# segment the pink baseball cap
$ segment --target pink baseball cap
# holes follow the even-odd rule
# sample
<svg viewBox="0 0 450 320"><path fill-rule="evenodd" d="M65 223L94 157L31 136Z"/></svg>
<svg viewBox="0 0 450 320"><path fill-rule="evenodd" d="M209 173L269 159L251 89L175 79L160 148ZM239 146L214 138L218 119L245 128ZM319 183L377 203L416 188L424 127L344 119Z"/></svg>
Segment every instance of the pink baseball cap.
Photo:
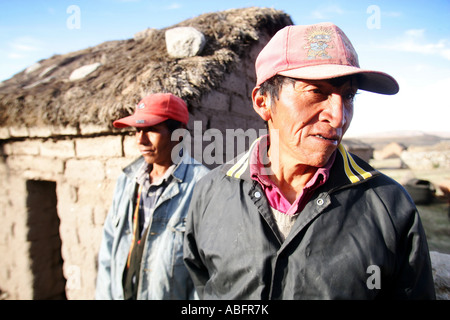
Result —
<svg viewBox="0 0 450 320"><path fill-rule="evenodd" d="M155 125L169 119L173 119L182 123L187 124L189 119L188 109L186 103L181 98L169 93L158 93L156 94L152 94L142 99L137 106L133 115L119 119L113 122L114 127L119 128L130 127L146 127Z"/></svg>
<svg viewBox="0 0 450 320"><path fill-rule="evenodd" d="M350 41L341 29L332 23L318 23L320 24L308 25L288 26L278 31L262 50L259 54L256 61L257 86L277 74L298 79L313 80L325 80L350 75L358 75L358 85L360 89L377 93L388 94L396 94L399 90L399 85L393 77L383 72L361 69L358 61L358 57L353 46Z"/></svg>

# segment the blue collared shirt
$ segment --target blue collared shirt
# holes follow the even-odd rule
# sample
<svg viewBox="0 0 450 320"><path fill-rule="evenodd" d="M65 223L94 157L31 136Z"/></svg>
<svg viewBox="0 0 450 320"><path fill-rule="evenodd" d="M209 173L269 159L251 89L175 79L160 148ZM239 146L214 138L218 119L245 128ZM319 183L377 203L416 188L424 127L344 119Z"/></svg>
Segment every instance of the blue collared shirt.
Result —
<svg viewBox="0 0 450 320"><path fill-rule="evenodd" d="M173 172L175 171L176 165L174 164L167 169L163 176L159 179L151 182L149 175L152 169L152 165L144 162L137 172L136 177L136 181L138 185L142 186L141 197L140 196L141 202L139 208L139 225L141 232L141 237L152 220L153 212L156 206L156 204L164 189L168 186L171 181L173 177Z"/></svg>

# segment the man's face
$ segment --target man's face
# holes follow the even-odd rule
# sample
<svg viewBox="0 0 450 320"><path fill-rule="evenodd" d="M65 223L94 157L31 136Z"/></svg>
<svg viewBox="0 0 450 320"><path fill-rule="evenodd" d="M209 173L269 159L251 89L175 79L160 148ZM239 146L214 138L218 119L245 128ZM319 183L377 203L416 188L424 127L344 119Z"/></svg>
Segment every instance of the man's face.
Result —
<svg viewBox="0 0 450 320"><path fill-rule="evenodd" d="M171 141L171 134L165 123L161 123L153 126L141 128L136 128L136 140L138 148L145 160L149 164L155 164L163 165L172 163L171 154L173 147L179 142L175 141Z"/></svg>
<svg viewBox="0 0 450 320"><path fill-rule="evenodd" d="M282 87L279 94L279 100L271 98L271 115L269 121L269 129L278 129L280 157L290 159L297 163L315 167L321 167L325 165L338 146L350 124L353 114L353 100L357 90L355 80L350 78L338 78L331 80L297 80L294 84L286 82Z"/></svg>

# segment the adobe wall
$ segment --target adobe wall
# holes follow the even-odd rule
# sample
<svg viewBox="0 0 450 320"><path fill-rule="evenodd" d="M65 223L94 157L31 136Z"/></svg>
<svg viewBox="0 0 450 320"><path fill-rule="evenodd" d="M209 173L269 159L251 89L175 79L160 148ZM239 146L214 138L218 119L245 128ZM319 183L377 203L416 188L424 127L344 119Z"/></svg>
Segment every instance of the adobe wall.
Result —
<svg viewBox="0 0 450 320"><path fill-rule="evenodd" d="M54 141L37 138L3 144L3 152L6 157L1 166L1 178L3 190L8 190L5 194L0 194L1 212L2 217L0 251L3 257L0 262L0 288L9 294L8 299L36 299L36 288L33 288L36 276L32 270L45 270L49 268L47 260L38 262L38 258L30 256L33 233L47 233L49 228L36 228L45 216L30 221L29 206L36 206L38 203L29 202L29 190L27 190L27 181L52 181L56 183L57 204L56 209L60 221L59 230L64 276L66 280L66 294L69 299L92 299L96 273L96 257L101 237L101 230L111 199L115 181L122 167L132 160L136 155L132 146L135 140L131 137L118 135L87 138L80 137ZM33 263L40 263L44 265L32 267Z"/></svg>
<svg viewBox="0 0 450 320"><path fill-rule="evenodd" d="M6 299L60 299L64 294L67 299L94 299L97 268L97 256L102 234L102 227L110 205L116 180L123 168L138 156L133 136L128 133L111 133L108 129L94 126L82 126L78 128L0 128L0 187L4 190L0 194L0 274L0 289ZM261 49L255 46L247 59L240 60L234 71L226 76L220 88L205 95L202 100L195 108L188 127L193 130L195 120L201 121L202 133L207 129L216 128L223 132L228 128L255 129L264 128L263 123L253 111L250 98L255 80L253 63L256 53ZM56 217L50 219L45 208L42 215L37 210L41 204L36 195L30 197L30 185L35 189L41 185L51 187L41 195L48 202L43 208L51 207L53 191L56 196ZM202 142L202 150L213 141L199 141L205 137L197 134L195 143ZM59 247L61 252L60 258L52 255ZM201 151L193 155L201 161ZM55 246L44 252L42 248L50 247L49 242ZM58 276L58 262L63 274ZM59 229L59 235L53 232Z"/></svg>

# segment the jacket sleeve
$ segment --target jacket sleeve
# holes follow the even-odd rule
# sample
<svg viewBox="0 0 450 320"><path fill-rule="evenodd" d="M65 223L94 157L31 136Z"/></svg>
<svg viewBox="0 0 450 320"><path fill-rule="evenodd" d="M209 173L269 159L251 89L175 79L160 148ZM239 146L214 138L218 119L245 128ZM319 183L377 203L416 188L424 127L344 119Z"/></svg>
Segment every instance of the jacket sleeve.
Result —
<svg viewBox="0 0 450 320"><path fill-rule="evenodd" d="M402 250L399 251L399 265L398 276L396 282L396 286L393 293L395 299L411 299L415 300L436 299L431 263L428 246L425 233L417 209L412 213L409 222L403 232L399 246Z"/></svg>
<svg viewBox="0 0 450 320"><path fill-rule="evenodd" d="M105 222L103 230L103 236L98 256L98 270L96 283L96 287L95 298L98 300L112 300L111 287L111 252L113 239L112 235L111 214L112 207Z"/></svg>
<svg viewBox="0 0 450 320"><path fill-rule="evenodd" d="M186 229L184 243L184 262L192 279L199 298L203 299L204 288L209 278L209 274L206 267L203 262L202 256L198 249L197 242L197 235L199 223L204 210L203 205L205 195L202 190L206 190L203 185L204 179L201 179L195 187L189 209L186 224Z"/></svg>
<svg viewBox="0 0 450 320"><path fill-rule="evenodd" d="M390 190L387 186L389 196L384 197L390 200L384 202L396 231L396 269L395 276L390 284L387 284L390 288L388 296L393 299L411 299L415 300L422 299L435 299L435 291L432 273L431 261L426 236L419 214L413 201L403 187L396 185L400 188Z"/></svg>
<svg viewBox="0 0 450 320"><path fill-rule="evenodd" d="M120 197L119 193L123 192L123 187L124 177L120 177L116 185L114 193L113 201L103 226L103 234L98 256L98 270L96 284L95 299L100 300L113 300L111 285L112 282L111 271L112 248L114 239L114 224L117 213L118 201Z"/></svg>

